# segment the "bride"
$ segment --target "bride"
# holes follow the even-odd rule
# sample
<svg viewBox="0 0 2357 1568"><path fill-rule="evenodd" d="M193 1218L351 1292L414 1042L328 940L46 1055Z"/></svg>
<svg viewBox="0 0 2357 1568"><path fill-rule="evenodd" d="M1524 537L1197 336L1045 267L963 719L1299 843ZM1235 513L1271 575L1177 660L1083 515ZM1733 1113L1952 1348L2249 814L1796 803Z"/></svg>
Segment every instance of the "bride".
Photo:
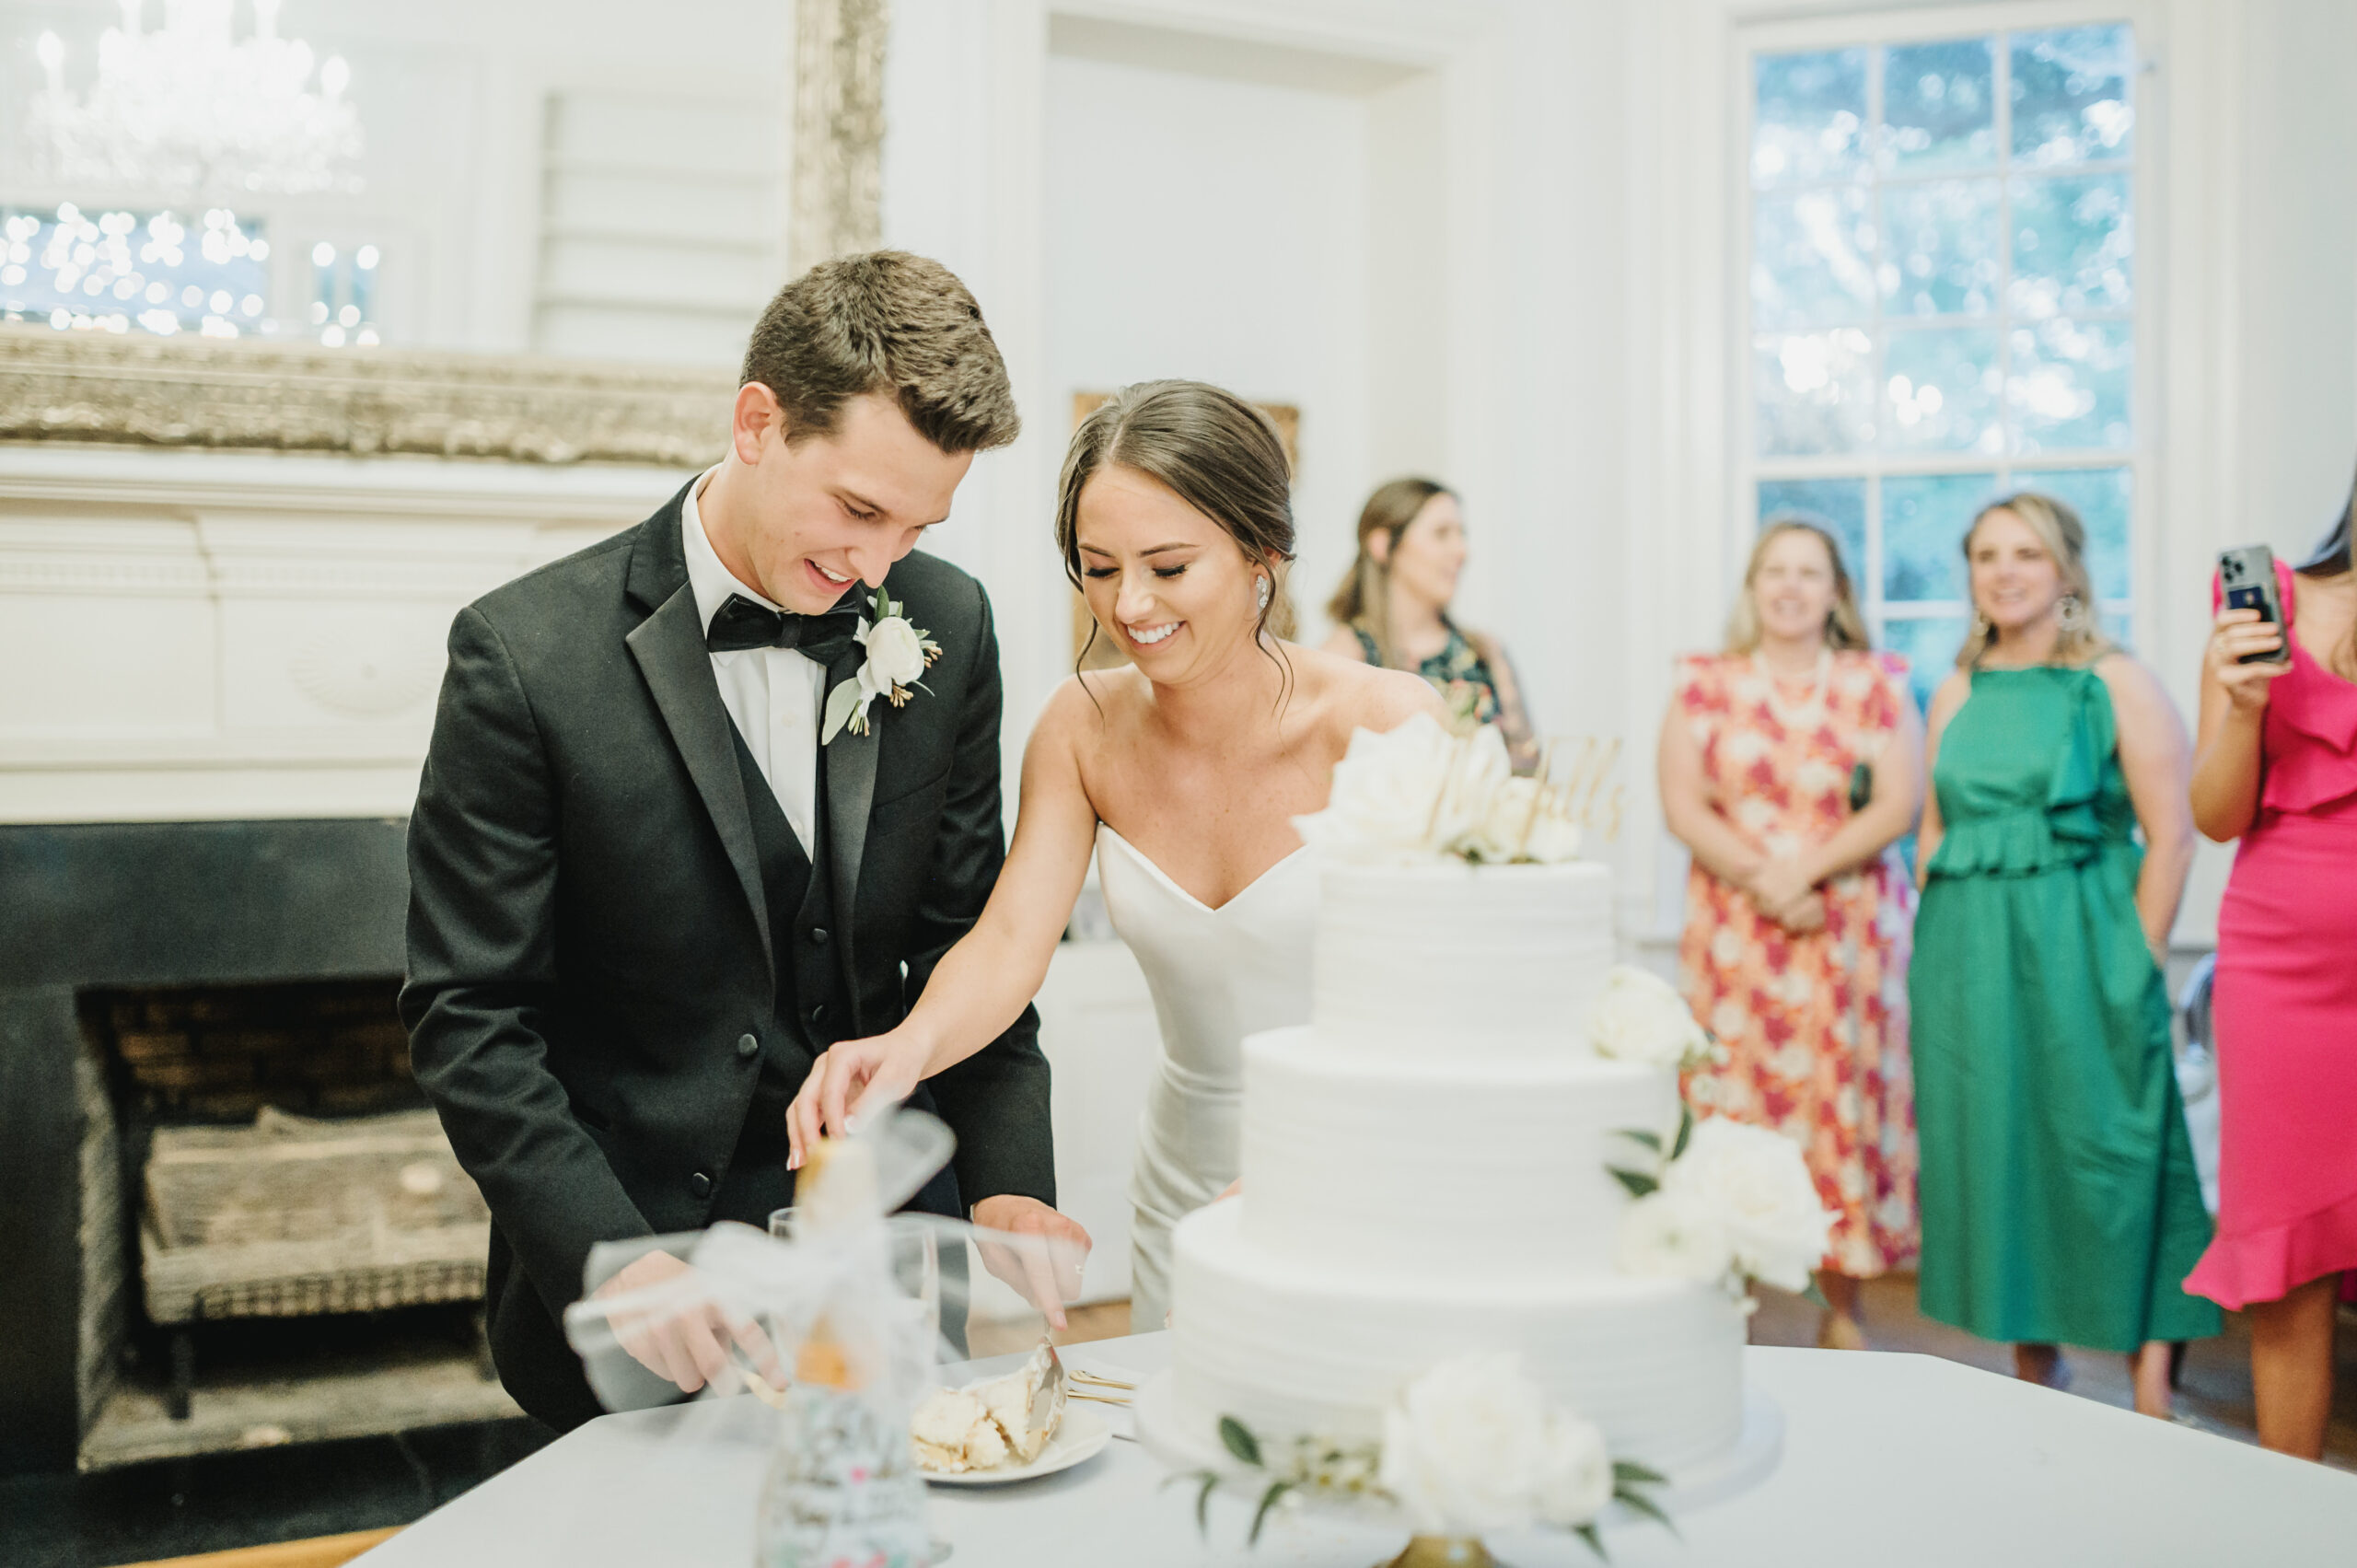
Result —
<svg viewBox="0 0 2357 1568"><path fill-rule="evenodd" d="M1441 713L1435 691L1416 674L1379 669L1280 640L1270 621L1295 540L1287 460L1271 425L1242 399L1201 382L1158 381L1134 385L1091 414L1076 432L1061 476L1056 534L1067 572L1130 668L1072 677L1051 698L1027 745L1013 848L980 921L941 960L916 1007L888 1034L837 1043L818 1060L788 1114L794 1168L822 1132L841 1132L863 1109L903 1098L918 1082L959 1063L1010 1027L1040 986L1096 851L1108 915L1142 966L1156 1005L1162 1053L1142 1121L1132 1179L1132 1323L1159 1328L1168 1309L1170 1231L1182 1216L1216 1198L1237 1176L1242 1037L1306 1021L1315 879L1291 819L1325 808L1333 769L1356 728L1387 731L1419 712Z"/></svg>

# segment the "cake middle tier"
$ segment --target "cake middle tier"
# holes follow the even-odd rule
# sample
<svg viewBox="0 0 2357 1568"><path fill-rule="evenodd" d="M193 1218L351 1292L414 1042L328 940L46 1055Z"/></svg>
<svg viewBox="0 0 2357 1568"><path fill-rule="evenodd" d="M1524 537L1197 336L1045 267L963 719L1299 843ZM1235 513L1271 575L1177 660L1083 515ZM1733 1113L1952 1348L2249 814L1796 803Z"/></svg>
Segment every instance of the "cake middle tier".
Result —
<svg viewBox="0 0 2357 1568"><path fill-rule="evenodd" d="M1250 1243L1274 1255L1359 1272L1437 1270L1484 1283L1600 1277L1611 1272L1618 1222L1631 1197L1608 1167L1650 1168L1654 1156L1624 1133L1637 1129L1666 1137L1678 1126L1677 1083L1668 1072L1564 1050L1550 1059L1496 1060L1461 1053L1446 1035L1434 1037L1421 1060L1357 1051L1352 1040L1313 1025L1259 1033L1245 1040L1240 1171L1251 1202L1244 1223Z"/></svg>

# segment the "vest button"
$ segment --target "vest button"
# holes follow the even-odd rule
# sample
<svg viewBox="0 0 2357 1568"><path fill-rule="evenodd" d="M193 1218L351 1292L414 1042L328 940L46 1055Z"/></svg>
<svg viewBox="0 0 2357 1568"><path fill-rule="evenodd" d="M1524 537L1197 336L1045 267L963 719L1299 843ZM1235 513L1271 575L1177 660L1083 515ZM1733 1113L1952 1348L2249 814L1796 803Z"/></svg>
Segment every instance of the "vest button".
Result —
<svg viewBox="0 0 2357 1568"><path fill-rule="evenodd" d="M760 1041L754 1034L747 1033L740 1037L736 1045L737 1053L740 1059L749 1060L758 1055L760 1049Z"/></svg>
<svg viewBox="0 0 2357 1568"><path fill-rule="evenodd" d="M708 1198L712 1191L714 1184L710 1176L700 1171L692 1174L689 1179L688 1186L692 1195L699 1199Z"/></svg>
<svg viewBox="0 0 2357 1568"><path fill-rule="evenodd" d="M811 1007L808 1016L812 1027L819 1027L825 1024L828 1015L828 1007L823 1002Z"/></svg>
<svg viewBox="0 0 2357 1568"><path fill-rule="evenodd" d="M825 946L830 939L829 931L821 926L813 926L807 933L807 939L815 945Z"/></svg>

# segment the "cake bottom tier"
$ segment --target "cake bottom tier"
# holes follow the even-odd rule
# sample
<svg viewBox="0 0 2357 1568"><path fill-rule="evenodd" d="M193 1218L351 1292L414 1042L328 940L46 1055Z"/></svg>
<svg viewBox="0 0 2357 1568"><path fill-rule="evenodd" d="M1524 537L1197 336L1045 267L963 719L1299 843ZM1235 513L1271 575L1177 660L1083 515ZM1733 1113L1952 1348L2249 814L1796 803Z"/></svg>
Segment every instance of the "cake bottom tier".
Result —
<svg viewBox="0 0 2357 1568"><path fill-rule="evenodd" d="M1742 1424L1741 1352L1746 1333L1740 1307L1721 1288L1682 1282L1615 1278L1502 1285L1445 1273L1355 1276L1300 1264L1256 1248L1242 1236L1242 1198L1199 1210L1176 1230L1172 1321L1174 1418L1186 1426L1210 1430L1225 1415L1268 1437L1312 1434L1355 1440L1378 1436L1383 1411L1402 1388L1439 1362L1476 1352L1514 1352L1552 1404L1597 1423L1614 1457L1672 1471L1714 1458L1735 1442Z"/></svg>

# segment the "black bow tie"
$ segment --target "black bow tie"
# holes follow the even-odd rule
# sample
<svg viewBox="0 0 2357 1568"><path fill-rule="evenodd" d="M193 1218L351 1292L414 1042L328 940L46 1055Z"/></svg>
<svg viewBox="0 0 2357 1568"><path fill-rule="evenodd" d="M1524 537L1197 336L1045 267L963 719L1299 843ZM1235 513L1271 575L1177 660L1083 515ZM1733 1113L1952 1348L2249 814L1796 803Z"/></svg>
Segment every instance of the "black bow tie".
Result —
<svg viewBox="0 0 2357 1568"><path fill-rule="evenodd" d="M706 640L708 651L714 653L768 647L798 651L822 666L828 666L855 645L860 617L856 608L848 606L817 615L777 611L733 592L709 622Z"/></svg>

